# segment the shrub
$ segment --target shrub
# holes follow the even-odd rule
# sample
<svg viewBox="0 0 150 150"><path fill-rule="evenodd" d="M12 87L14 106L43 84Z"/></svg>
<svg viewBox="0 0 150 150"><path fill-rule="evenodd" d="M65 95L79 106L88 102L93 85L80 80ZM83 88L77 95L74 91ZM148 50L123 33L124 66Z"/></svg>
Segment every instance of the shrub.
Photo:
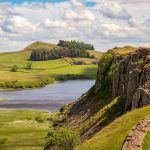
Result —
<svg viewBox="0 0 150 150"><path fill-rule="evenodd" d="M66 108L66 105L64 105L60 108L60 112L64 112Z"/></svg>
<svg viewBox="0 0 150 150"><path fill-rule="evenodd" d="M115 71L116 65L113 61L113 55L110 53L105 53L100 60L99 65L98 74L100 77L102 82L101 86L101 90L105 93L106 90L108 94L109 91L109 95L111 91L112 79L114 71Z"/></svg>
<svg viewBox="0 0 150 150"><path fill-rule="evenodd" d="M28 70L32 69L32 63L28 63L26 67L27 71Z"/></svg>
<svg viewBox="0 0 150 150"><path fill-rule="evenodd" d="M105 75L105 72L106 74L111 64L112 60L112 54L108 53L104 53L106 54L103 54L102 58L100 60L100 67L98 71L101 75Z"/></svg>
<svg viewBox="0 0 150 150"><path fill-rule="evenodd" d="M0 139L0 146L4 145L7 141L7 138L4 138Z"/></svg>
<svg viewBox="0 0 150 150"><path fill-rule="evenodd" d="M69 128L65 127L62 127L56 130L52 129L51 129L48 135L49 136L48 141L49 142L45 145L44 150L72 150L80 143L79 136L76 132Z"/></svg>
<svg viewBox="0 0 150 150"><path fill-rule="evenodd" d="M18 68L17 64L16 66L15 64L13 67L12 65L11 71L13 72L17 72Z"/></svg>
<svg viewBox="0 0 150 150"><path fill-rule="evenodd" d="M44 120L42 117L38 116L35 118L36 121L41 123L45 121Z"/></svg>

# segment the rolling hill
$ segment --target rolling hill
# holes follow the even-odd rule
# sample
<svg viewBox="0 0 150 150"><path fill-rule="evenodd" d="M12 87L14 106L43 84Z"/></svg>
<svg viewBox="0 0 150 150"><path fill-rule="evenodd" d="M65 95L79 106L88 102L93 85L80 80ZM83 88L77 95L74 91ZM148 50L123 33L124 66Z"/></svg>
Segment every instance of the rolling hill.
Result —
<svg viewBox="0 0 150 150"><path fill-rule="evenodd" d="M18 52L0 53L0 73L3 78L0 78L0 82L1 88L31 88L40 87L45 85L45 83L49 84L50 83L61 80L74 79L94 79L96 76L97 65L93 64L81 65L74 65L70 63L73 61L78 61L91 62L100 58L102 54L103 53L96 51L94 51L88 52L95 56L95 59L85 58L63 58L51 60L43 61L30 61L29 59L32 51L39 50L39 49L50 50L56 46L55 44L51 44L43 42L35 42L25 48L21 51ZM15 72L11 72L11 68L15 65L17 65L19 71ZM29 62L30 63L32 64L32 69L28 70L26 68Z"/></svg>
<svg viewBox="0 0 150 150"><path fill-rule="evenodd" d="M58 45L49 43L38 41L36 42L35 42L24 48L23 51L28 51L39 50L43 49L47 50L51 50L53 48L58 47L56 46Z"/></svg>

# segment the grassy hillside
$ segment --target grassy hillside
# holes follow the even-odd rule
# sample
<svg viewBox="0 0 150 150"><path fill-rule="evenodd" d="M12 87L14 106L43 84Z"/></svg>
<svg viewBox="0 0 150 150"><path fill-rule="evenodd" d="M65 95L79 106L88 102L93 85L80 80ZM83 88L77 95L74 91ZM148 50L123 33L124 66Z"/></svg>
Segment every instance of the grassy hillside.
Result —
<svg viewBox="0 0 150 150"><path fill-rule="evenodd" d="M150 106L147 106L147 107L139 109L133 110L133 111L126 114L119 118L118 118L110 124L104 128L99 132L92 137L91 139L86 141L76 148L76 150L120 150L125 139L128 134L134 125L135 125L142 119L146 116L150 114Z"/></svg>
<svg viewBox="0 0 150 150"><path fill-rule="evenodd" d="M121 56L126 56L128 54L136 51L138 49L135 47L133 47L129 45L127 45L123 47L115 47L109 51L113 52L116 56L123 55Z"/></svg>
<svg viewBox="0 0 150 150"><path fill-rule="evenodd" d="M49 123L47 120L50 116L50 114L46 112L30 110L7 110L1 109L0 112L0 150L28 150L26 149L35 150L42 150L45 143L46 142L45 139L44 139L47 134L49 127Z"/></svg>
<svg viewBox="0 0 150 150"><path fill-rule="evenodd" d="M29 61L30 56L31 52L31 49L38 50L39 48L43 48L50 49L56 46L57 45L40 42L36 42L27 47L22 51L18 52L6 53L0 53L0 73L2 78L0 78L0 83L8 82L12 82L16 81L20 82L24 84L30 85L30 82L34 82L38 80L44 80L48 78L50 84L51 83L63 78L60 76L73 75L78 77L72 77L75 78L85 78L95 78L97 69L97 65L92 64L88 65L75 65L69 64L74 60L81 60L85 62L92 62L93 60L94 59L84 58L73 58L75 59L67 58L63 58L54 60L42 61ZM93 51L92 54L94 54L97 60L103 54L100 52ZM10 70L13 65L17 65L18 67L18 71L16 72L11 72ZM27 70L25 69L28 63L32 63L32 68L31 70ZM5 86L6 85L2 86L5 87Z"/></svg>

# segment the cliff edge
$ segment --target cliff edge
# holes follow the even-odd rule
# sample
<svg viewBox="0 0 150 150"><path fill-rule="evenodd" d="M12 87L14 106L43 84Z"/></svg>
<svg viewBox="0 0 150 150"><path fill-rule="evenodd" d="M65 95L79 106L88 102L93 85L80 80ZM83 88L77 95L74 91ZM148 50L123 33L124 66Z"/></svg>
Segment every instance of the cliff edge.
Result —
<svg viewBox="0 0 150 150"><path fill-rule="evenodd" d="M68 105L62 112L60 117L63 122L73 127L79 131L81 136L82 140L88 139L94 135L95 133L99 131L105 126L111 122L117 117L123 114L128 111L130 111L136 108L143 107L150 104L150 48L135 48L128 46L121 48L115 48L111 50L104 54L99 63L95 85L86 93L81 96L77 101L72 104Z"/></svg>

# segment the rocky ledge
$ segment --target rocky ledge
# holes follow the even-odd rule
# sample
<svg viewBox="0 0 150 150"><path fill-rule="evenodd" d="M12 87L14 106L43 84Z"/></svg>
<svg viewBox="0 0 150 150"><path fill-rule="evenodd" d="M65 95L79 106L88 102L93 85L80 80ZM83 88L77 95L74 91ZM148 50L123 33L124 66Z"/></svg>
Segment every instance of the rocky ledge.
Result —
<svg viewBox="0 0 150 150"><path fill-rule="evenodd" d="M113 77L112 94L113 98L120 96L121 98L125 103L125 111L134 109L135 108L142 107L150 104L150 59L150 49L146 48L141 48L135 52L130 54L124 59L120 62L118 67L115 71Z"/></svg>

